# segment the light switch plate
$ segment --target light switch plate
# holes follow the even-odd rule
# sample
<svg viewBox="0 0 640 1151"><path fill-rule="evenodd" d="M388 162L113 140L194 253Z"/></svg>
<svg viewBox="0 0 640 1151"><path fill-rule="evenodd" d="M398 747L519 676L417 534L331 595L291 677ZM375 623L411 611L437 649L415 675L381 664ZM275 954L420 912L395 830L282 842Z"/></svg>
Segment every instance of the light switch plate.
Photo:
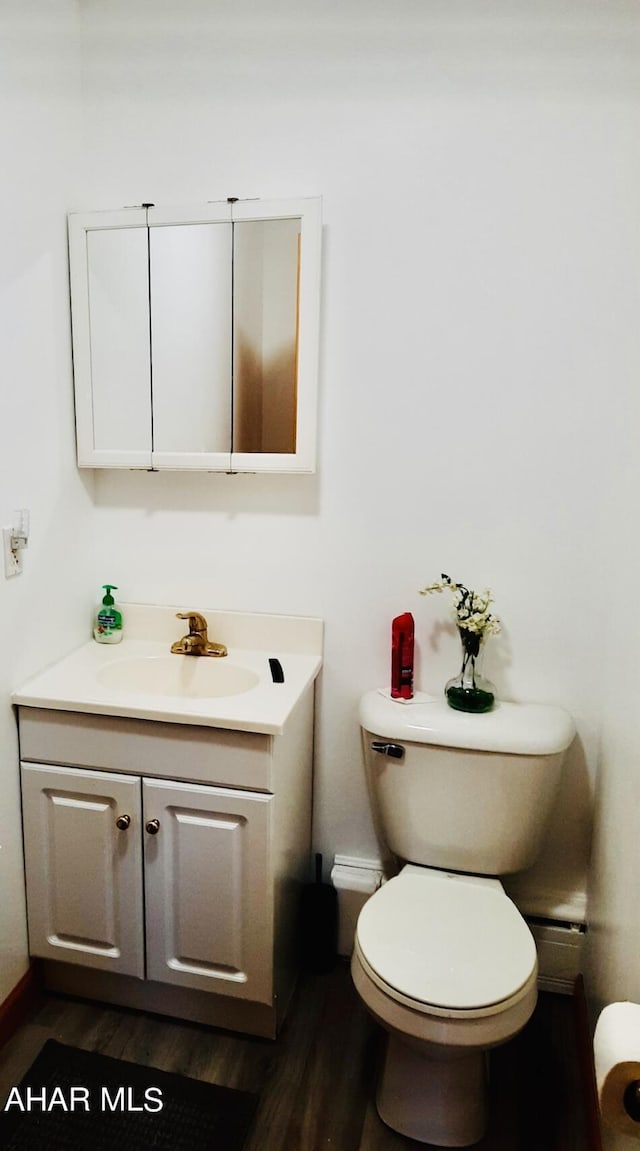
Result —
<svg viewBox="0 0 640 1151"><path fill-rule="evenodd" d="M4 559L5 577L10 578L22 572L22 559L20 550L13 551L11 545L13 528L2 528Z"/></svg>

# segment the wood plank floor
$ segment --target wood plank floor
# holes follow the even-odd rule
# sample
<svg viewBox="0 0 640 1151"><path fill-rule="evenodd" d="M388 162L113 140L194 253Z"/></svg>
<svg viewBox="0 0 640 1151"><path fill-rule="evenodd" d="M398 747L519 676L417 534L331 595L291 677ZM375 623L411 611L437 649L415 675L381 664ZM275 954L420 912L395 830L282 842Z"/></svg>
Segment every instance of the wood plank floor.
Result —
<svg viewBox="0 0 640 1151"><path fill-rule="evenodd" d="M261 1098L256 1124L245 1151L428 1151L428 1147L390 1131L378 1118L373 1101L383 1036L365 1012L351 984L348 966L341 963L331 975L304 976L277 1042L255 1039L130 1011L57 996L47 996L42 1005L0 1051L0 1105L30 1065L47 1038L227 1086L260 1092ZM476 1151L586 1151L589 1145L581 1107L582 1096L575 1044L572 1000L565 997L542 994L532 1020L521 1035L491 1054L491 1126Z"/></svg>

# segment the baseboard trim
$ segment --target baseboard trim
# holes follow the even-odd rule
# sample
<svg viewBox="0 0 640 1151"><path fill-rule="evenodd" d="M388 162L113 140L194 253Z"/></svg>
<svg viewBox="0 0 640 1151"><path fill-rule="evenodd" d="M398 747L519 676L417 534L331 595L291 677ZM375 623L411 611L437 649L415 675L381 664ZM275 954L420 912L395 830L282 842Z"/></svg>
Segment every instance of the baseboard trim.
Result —
<svg viewBox="0 0 640 1151"><path fill-rule="evenodd" d="M18 1028L30 1012L37 1004L42 994L42 978L40 966L37 962L32 964L9 995L0 1006L0 1048L4 1045Z"/></svg>
<svg viewBox="0 0 640 1151"><path fill-rule="evenodd" d="M586 1123L588 1142L588 1151L603 1151L598 1100L593 1054L593 1047L589 1022L583 977L580 973L575 980L573 997L575 1030L578 1061L584 1101L584 1112Z"/></svg>

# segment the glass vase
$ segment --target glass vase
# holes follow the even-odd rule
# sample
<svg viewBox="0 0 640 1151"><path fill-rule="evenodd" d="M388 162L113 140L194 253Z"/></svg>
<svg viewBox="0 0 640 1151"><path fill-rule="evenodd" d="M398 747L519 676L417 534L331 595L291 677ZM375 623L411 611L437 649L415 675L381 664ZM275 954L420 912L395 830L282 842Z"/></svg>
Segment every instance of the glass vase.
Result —
<svg viewBox="0 0 640 1151"><path fill-rule="evenodd" d="M474 713L488 712L493 706L495 701L495 686L480 674L483 635L462 628L458 628L462 647L462 663L460 672L445 684L445 693L449 706L457 710Z"/></svg>

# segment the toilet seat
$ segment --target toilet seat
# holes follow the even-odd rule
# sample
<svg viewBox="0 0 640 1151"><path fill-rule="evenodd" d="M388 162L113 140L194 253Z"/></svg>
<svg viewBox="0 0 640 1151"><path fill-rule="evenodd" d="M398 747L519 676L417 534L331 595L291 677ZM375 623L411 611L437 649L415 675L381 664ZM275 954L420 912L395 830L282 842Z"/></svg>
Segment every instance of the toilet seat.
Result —
<svg viewBox="0 0 640 1151"><path fill-rule="evenodd" d="M450 1017L479 1017L502 1012L529 994L537 972L536 946L529 929L498 880L446 872L410 864L366 901L358 921L356 943L358 958L370 979L387 995L419 1012Z"/></svg>

